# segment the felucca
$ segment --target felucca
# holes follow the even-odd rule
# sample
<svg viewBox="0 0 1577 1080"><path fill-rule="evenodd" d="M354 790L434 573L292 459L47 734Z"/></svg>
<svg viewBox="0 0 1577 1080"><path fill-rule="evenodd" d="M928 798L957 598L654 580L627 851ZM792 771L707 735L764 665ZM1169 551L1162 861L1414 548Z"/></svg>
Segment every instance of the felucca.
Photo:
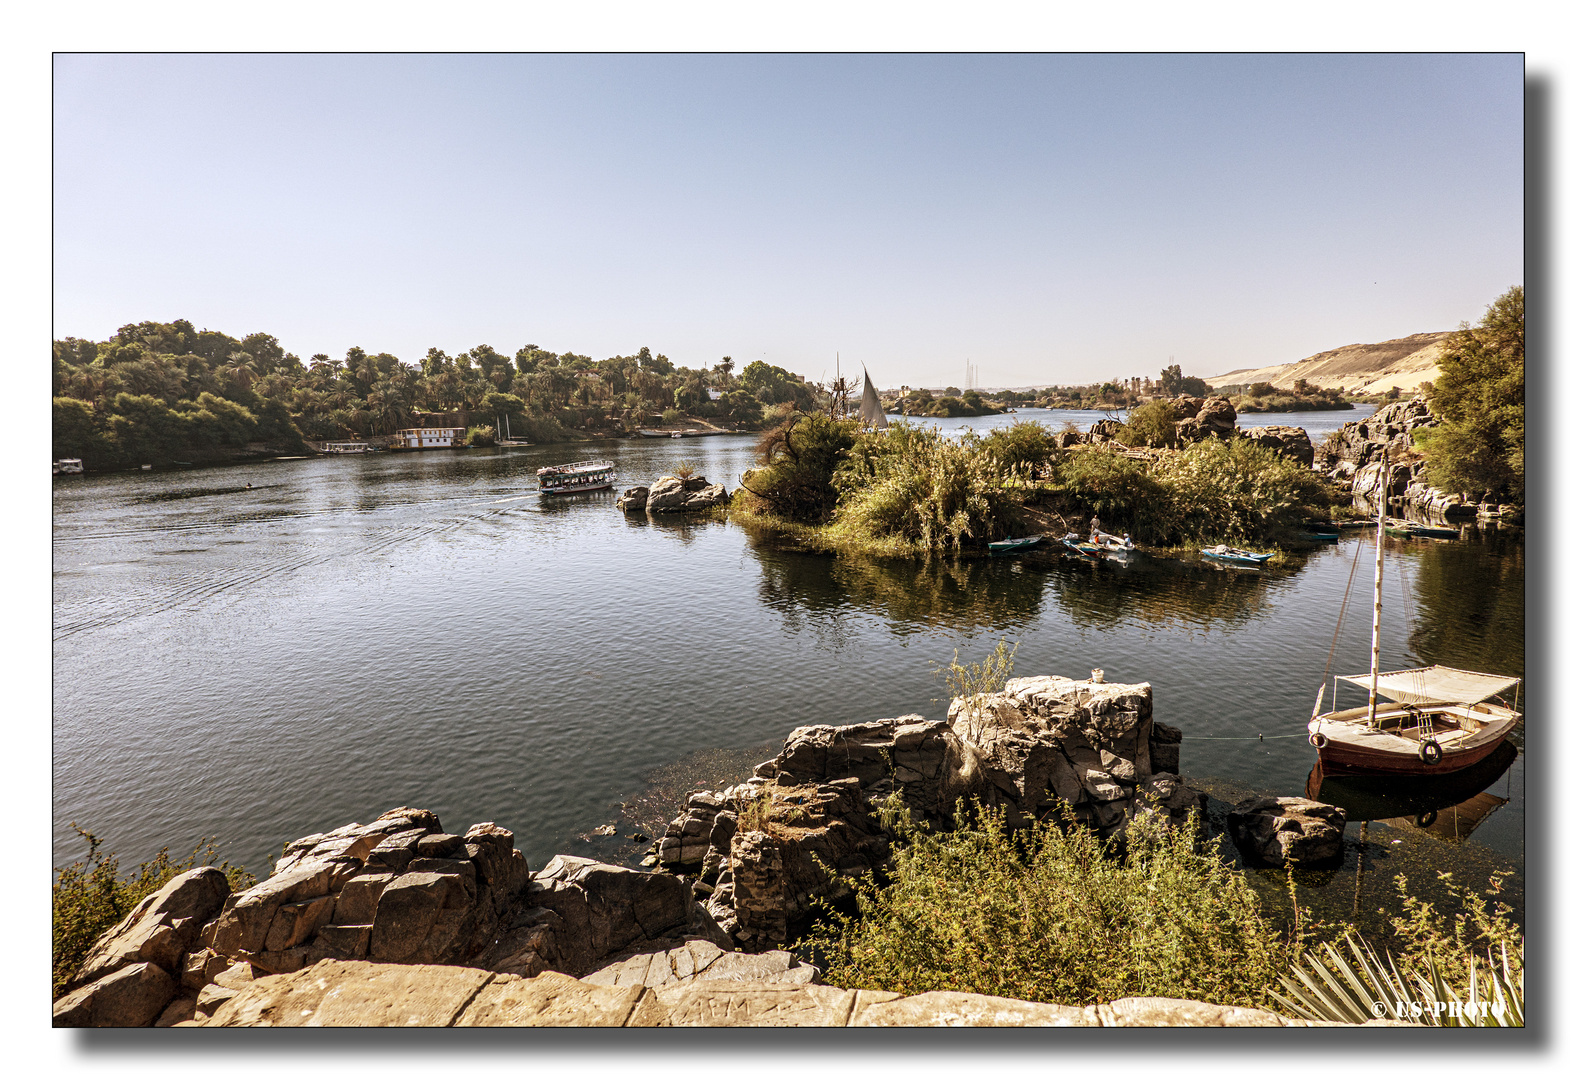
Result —
<svg viewBox="0 0 1577 1080"><path fill-rule="evenodd" d="M1378 666L1386 506L1390 475L1388 456L1382 456L1376 525L1376 560L1370 671L1365 675L1339 676L1345 682L1369 688L1367 706L1320 713L1325 687L1322 683L1309 726L1309 743L1317 749L1324 771L1408 774L1444 774L1465 768L1487 757L1508 735L1523 715L1515 709L1520 700L1520 679L1435 665L1420 668L1381 672ZM1512 706L1505 704L1505 694L1519 691Z"/></svg>

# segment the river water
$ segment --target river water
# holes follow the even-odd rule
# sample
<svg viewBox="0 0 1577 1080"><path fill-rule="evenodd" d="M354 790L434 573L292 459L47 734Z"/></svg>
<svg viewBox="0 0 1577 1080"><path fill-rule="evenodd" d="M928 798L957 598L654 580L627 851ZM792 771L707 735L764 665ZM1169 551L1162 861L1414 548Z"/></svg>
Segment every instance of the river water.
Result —
<svg viewBox="0 0 1577 1080"><path fill-rule="evenodd" d="M1184 729L1183 773L1240 788L1301 796L1315 756L1303 736L1349 579L1354 594L1331 674L1366 670L1373 542L1352 533L1283 571L1225 571L1191 560L1148 558L1094 566L1040 550L1012 558L911 564L799 554L730 521L657 522L617 511L612 491L542 500L535 493L535 469L593 455L616 460L621 486L649 482L684 461L732 488L753 457L753 437L724 436L285 461L212 469L57 478L54 486L53 819L57 866L84 853L71 821L96 832L129 866L168 844L177 855L212 835L232 859L264 874L285 841L408 805L432 808L453 832L488 819L509 827L534 868L561 850L629 860L640 844L591 835L661 776L679 789L769 756L793 727L916 713L944 716L947 692L932 670L954 656L976 660L1003 637L1019 645L1015 673L1081 676L1100 666L1109 681L1151 681L1157 718ZM1523 551L1519 534L1471 532L1468 540L1389 542L1381 663L1389 668L1434 663L1523 675ZM1523 855L1522 757L1490 785L1501 804L1447 855L1520 871ZM1086 425L1100 413L1024 410L1015 416L936 422L947 430L1029 420ZM1244 421L1304 425L1314 438L1369 411L1244 417Z"/></svg>

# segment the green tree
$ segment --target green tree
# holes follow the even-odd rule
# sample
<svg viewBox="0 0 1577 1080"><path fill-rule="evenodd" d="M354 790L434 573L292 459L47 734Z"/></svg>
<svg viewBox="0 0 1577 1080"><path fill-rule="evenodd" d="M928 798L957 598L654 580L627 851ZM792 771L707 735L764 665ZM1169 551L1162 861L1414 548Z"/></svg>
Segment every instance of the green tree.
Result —
<svg viewBox="0 0 1577 1080"><path fill-rule="evenodd" d="M1465 324L1446 341L1439 363L1441 373L1429 402L1440 426L1415 433L1415 441L1426 457L1426 474L1431 485L1449 492L1463 492L1475 497L1488 490L1494 498L1521 502L1524 492L1524 293L1521 285L1511 288L1491 304L1476 328Z"/></svg>
<svg viewBox="0 0 1577 1080"><path fill-rule="evenodd" d="M1153 399L1131 410L1121 438L1128 444L1161 447L1175 446L1177 442L1176 424L1178 417L1177 409L1168 399Z"/></svg>

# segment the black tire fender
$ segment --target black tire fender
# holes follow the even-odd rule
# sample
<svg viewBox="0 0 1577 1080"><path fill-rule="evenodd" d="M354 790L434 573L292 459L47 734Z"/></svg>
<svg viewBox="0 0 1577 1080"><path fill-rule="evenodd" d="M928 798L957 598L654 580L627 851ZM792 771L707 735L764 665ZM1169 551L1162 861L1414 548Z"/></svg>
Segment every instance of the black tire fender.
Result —
<svg viewBox="0 0 1577 1080"><path fill-rule="evenodd" d="M1432 738L1426 738L1419 743L1418 755L1423 762L1430 765L1438 764L1443 758L1443 751L1438 742Z"/></svg>

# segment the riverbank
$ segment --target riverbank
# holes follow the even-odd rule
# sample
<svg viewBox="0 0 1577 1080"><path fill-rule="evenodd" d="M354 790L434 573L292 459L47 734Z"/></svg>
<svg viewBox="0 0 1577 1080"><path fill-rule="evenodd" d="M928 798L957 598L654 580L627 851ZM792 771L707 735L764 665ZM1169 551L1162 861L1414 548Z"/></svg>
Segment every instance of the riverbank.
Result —
<svg viewBox="0 0 1577 1080"><path fill-rule="evenodd" d="M200 867L167 876L64 977L55 1023L70 1026L242 1026L313 1014L328 988L381 1003L385 992L431 1000L451 980L507 989L505 999L586 999L585 987L628 987L626 1005L657 1012L652 1024L692 994L734 996L735 1023L765 1023L787 995L810 1004L851 992L869 1004L906 1000L893 1021L1052 1024L1286 1024L1287 1016L1264 1015L1276 973L1299 960L1312 941L1341 934L1345 920L1306 925L1294 912L1291 939L1262 917L1245 877L1195 833L1204 800L1171 772L1187 733L1152 720L1149 685L1032 677L1008 682L1001 694L955 699L945 723L913 717L797 730L748 782L725 791L693 793L654 851L650 873L559 854L534 874L509 831L489 821L449 834L433 812L409 807L292 841L264 880L235 888L219 870ZM989 807L985 835L1012 846L1002 827L1030 828L1044 804L1065 807L1074 863L1142 901L1143 922L1087 930L1130 940L1132 950L1082 956L1094 981L1082 992L1066 964L1021 970L1007 953L962 968L948 964L946 989L928 984L925 963L850 968L851 931L877 917L885 890L912 882L924 850L982 835L948 831L968 804ZM1499 915L1442 953L1434 922L1416 916L1395 925L1405 943L1425 934L1450 982L1483 933L1502 939L1519 932ZM995 908L994 885L983 877L947 902L965 922ZM818 902L859 895L859 919L805 924ZM489 1008L466 1024L529 1024L538 1009ZM981 849L978 864L959 852L943 861L943 878L989 869L996 855ZM1157 934L1188 938L1190 954L1149 965ZM1076 949L1084 936L1077 919L1057 921L1053 937ZM1060 715L1069 706L1075 714L1061 727L1025 729L1024 717ZM378 1014L331 1009L335 1024L378 1024ZM716 1024L705 1008L672 1016L670 1022ZM1096 835L1122 839L1127 858L1100 848ZM1026 737L1052 755L1049 764L1014 744ZM574 1007L558 1011L561 1023L596 1022ZM1148 889L1116 881L1136 874L1152 882ZM997 931L986 936L998 951L1012 942ZM1098 923L1119 909L1101 901Z"/></svg>

